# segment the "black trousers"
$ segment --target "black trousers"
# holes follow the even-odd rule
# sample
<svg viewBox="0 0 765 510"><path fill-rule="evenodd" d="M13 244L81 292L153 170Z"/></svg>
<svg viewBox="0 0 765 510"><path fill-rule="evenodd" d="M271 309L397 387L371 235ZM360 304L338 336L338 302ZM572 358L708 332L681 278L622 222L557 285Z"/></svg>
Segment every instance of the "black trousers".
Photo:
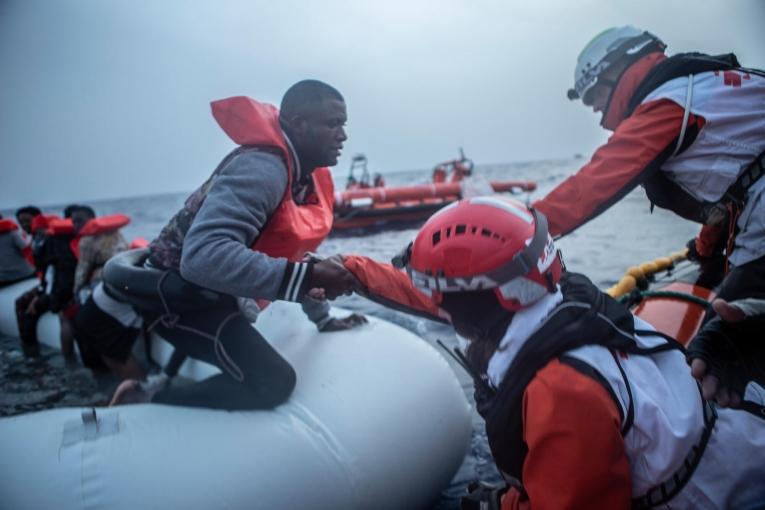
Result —
<svg viewBox="0 0 765 510"><path fill-rule="evenodd" d="M21 341L25 345L38 345L37 330L37 325L40 317L50 309L50 302L48 296L40 292L38 288L33 288L24 293L16 299L15 304L16 317ZM37 298L35 309L30 313L26 312L30 303Z"/></svg>
<svg viewBox="0 0 765 510"><path fill-rule="evenodd" d="M220 367L222 372L202 381L186 386L170 387L157 393L152 402L173 405L231 410L271 409L286 401L293 390L296 382L296 374L291 365L275 350L268 343L233 306L181 314L175 324L158 322L155 330L179 351L188 356ZM239 369L233 372L243 378L240 382L222 360L220 348L216 353L215 341L185 328L190 328L214 337L225 320L225 324L217 336L225 354ZM156 317L146 317L150 321L156 320Z"/></svg>

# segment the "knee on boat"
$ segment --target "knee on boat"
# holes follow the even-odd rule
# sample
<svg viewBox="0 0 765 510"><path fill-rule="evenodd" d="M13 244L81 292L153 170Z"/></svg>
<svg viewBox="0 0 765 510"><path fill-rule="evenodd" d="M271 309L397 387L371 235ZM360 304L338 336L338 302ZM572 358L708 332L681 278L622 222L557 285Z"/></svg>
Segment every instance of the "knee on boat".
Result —
<svg viewBox="0 0 765 510"><path fill-rule="evenodd" d="M278 378L274 378L270 384L264 387L259 391L252 394L251 401L254 407L264 409L272 409L286 402L292 393L295 387L297 379L295 371L292 367L288 367Z"/></svg>

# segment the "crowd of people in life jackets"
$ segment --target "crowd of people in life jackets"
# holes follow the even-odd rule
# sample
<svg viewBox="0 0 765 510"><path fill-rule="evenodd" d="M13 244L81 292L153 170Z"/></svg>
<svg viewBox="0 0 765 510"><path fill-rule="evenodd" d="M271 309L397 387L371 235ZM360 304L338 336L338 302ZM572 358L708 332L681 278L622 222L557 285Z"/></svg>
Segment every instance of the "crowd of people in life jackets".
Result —
<svg viewBox="0 0 765 510"><path fill-rule="evenodd" d="M0 219L0 258L2 262L0 277L0 288L33 278L36 282L15 299L15 310L22 349L26 355L34 356L39 353L37 327L40 317L47 311L57 315L60 323L60 343L63 356L72 361L75 357L75 341L83 363L94 370L111 371L122 377L140 377L144 375L139 365L110 348L117 339L114 334L100 335L93 331L100 321L94 319L91 310L97 300L97 290L100 286L102 269L107 260L120 252L143 245L145 241L138 239L129 245L119 230L131 221L123 213L97 217L92 207L86 205L72 204L63 209L63 217L53 213L43 213L37 206L20 207L15 214L15 219ZM126 345L131 348L137 332Z"/></svg>
<svg viewBox="0 0 765 510"><path fill-rule="evenodd" d="M484 419L493 457L506 482L499 486L473 484L462 508L755 508L765 504L765 392L765 346L759 333L765 314L765 161L765 73L742 67L733 54L713 56L695 53L666 56L664 43L653 34L629 26L609 29L595 37L579 55L570 96L602 114L602 126L614 133L583 167L530 207L499 197L475 197L451 204L432 216L390 265L352 254L321 259L313 254L332 227L333 182L327 167L334 166L346 140L346 103L337 89L314 79L299 82L286 91L279 108L242 96L212 102L213 117L236 145L146 249L117 256L128 275L142 275L131 286L119 285L120 271L98 283L98 269L109 256L127 247L114 225L99 227L91 209L76 205L59 220L25 207L18 218L29 238L9 225L0 238L0 250L12 245L20 256L31 245L32 264L1 274L7 284L38 272L43 285L18 298L19 320L23 343L32 343L33 323L44 309L56 311L109 368L128 379L116 391L111 403L150 402L222 409L270 409L287 400L299 376L251 325L266 300L298 301L320 331L354 328L366 322L361 315L333 319L327 301L354 291L388 306L451 324L469 346L457 355L474 379L476 408ZM689 256L704 263L706 281L719 297L687 349L596 288L585 276L566 269L553 241L597 216L639 184L645 187L650 203L702 224L700 235L689 243ZM176 352L162 376L148 379L129 353L142 320L175 346ZM186 356L217 365L222 373L183 387L169 382ZM56 296L57 277L72 282ZM76 297L83 288L92 288L88 297Z"/></svg>

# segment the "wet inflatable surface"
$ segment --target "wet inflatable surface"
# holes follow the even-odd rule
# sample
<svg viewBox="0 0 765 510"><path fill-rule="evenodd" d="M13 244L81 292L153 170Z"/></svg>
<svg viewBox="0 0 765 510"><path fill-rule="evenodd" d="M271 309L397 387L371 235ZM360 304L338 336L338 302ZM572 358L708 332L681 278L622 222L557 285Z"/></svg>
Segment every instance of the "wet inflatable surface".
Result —
<svg viewBox="0 0 765 510"><path fill-rule="evenodd" d="M259 317L257 327L294 367L298 375L297 387L288 402L272 411L230 412L155 405L139 405L99 408L61 408L0 419L0 473L0 492L9 508L126 508L329 508L422 508L436 500L464 459L471 431L470 409L457 379L445 360L417 336L386 321L371 318L370 323L350 331L319 334L296 304L277 302ZM199 379L217 370L200 362L185 373ZM169 355L169 345L156 342L157 360ZM52 323L40 325L41 337L55 332L51 316ZM3 306L2 329L9 328L7 306Z"/></svg>

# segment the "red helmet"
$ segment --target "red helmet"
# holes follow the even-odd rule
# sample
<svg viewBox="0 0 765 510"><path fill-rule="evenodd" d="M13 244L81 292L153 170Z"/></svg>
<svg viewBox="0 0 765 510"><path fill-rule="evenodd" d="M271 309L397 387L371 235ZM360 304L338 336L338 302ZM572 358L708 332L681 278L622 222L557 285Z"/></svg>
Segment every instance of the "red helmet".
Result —
<svg viewBox="0 0 765 510"><path fill-rule="evenodd" d="M545 216L512 199L501 197L476 197L459 201L440 210L428 220L403 255L394 260L394 264L405 267L415 287L430 297L437 304L441 304L443 292L460 292L493 289L501 306L510 311L517 311L534 303L549 293L555 292L564 265L549 233Z"/></svg>

